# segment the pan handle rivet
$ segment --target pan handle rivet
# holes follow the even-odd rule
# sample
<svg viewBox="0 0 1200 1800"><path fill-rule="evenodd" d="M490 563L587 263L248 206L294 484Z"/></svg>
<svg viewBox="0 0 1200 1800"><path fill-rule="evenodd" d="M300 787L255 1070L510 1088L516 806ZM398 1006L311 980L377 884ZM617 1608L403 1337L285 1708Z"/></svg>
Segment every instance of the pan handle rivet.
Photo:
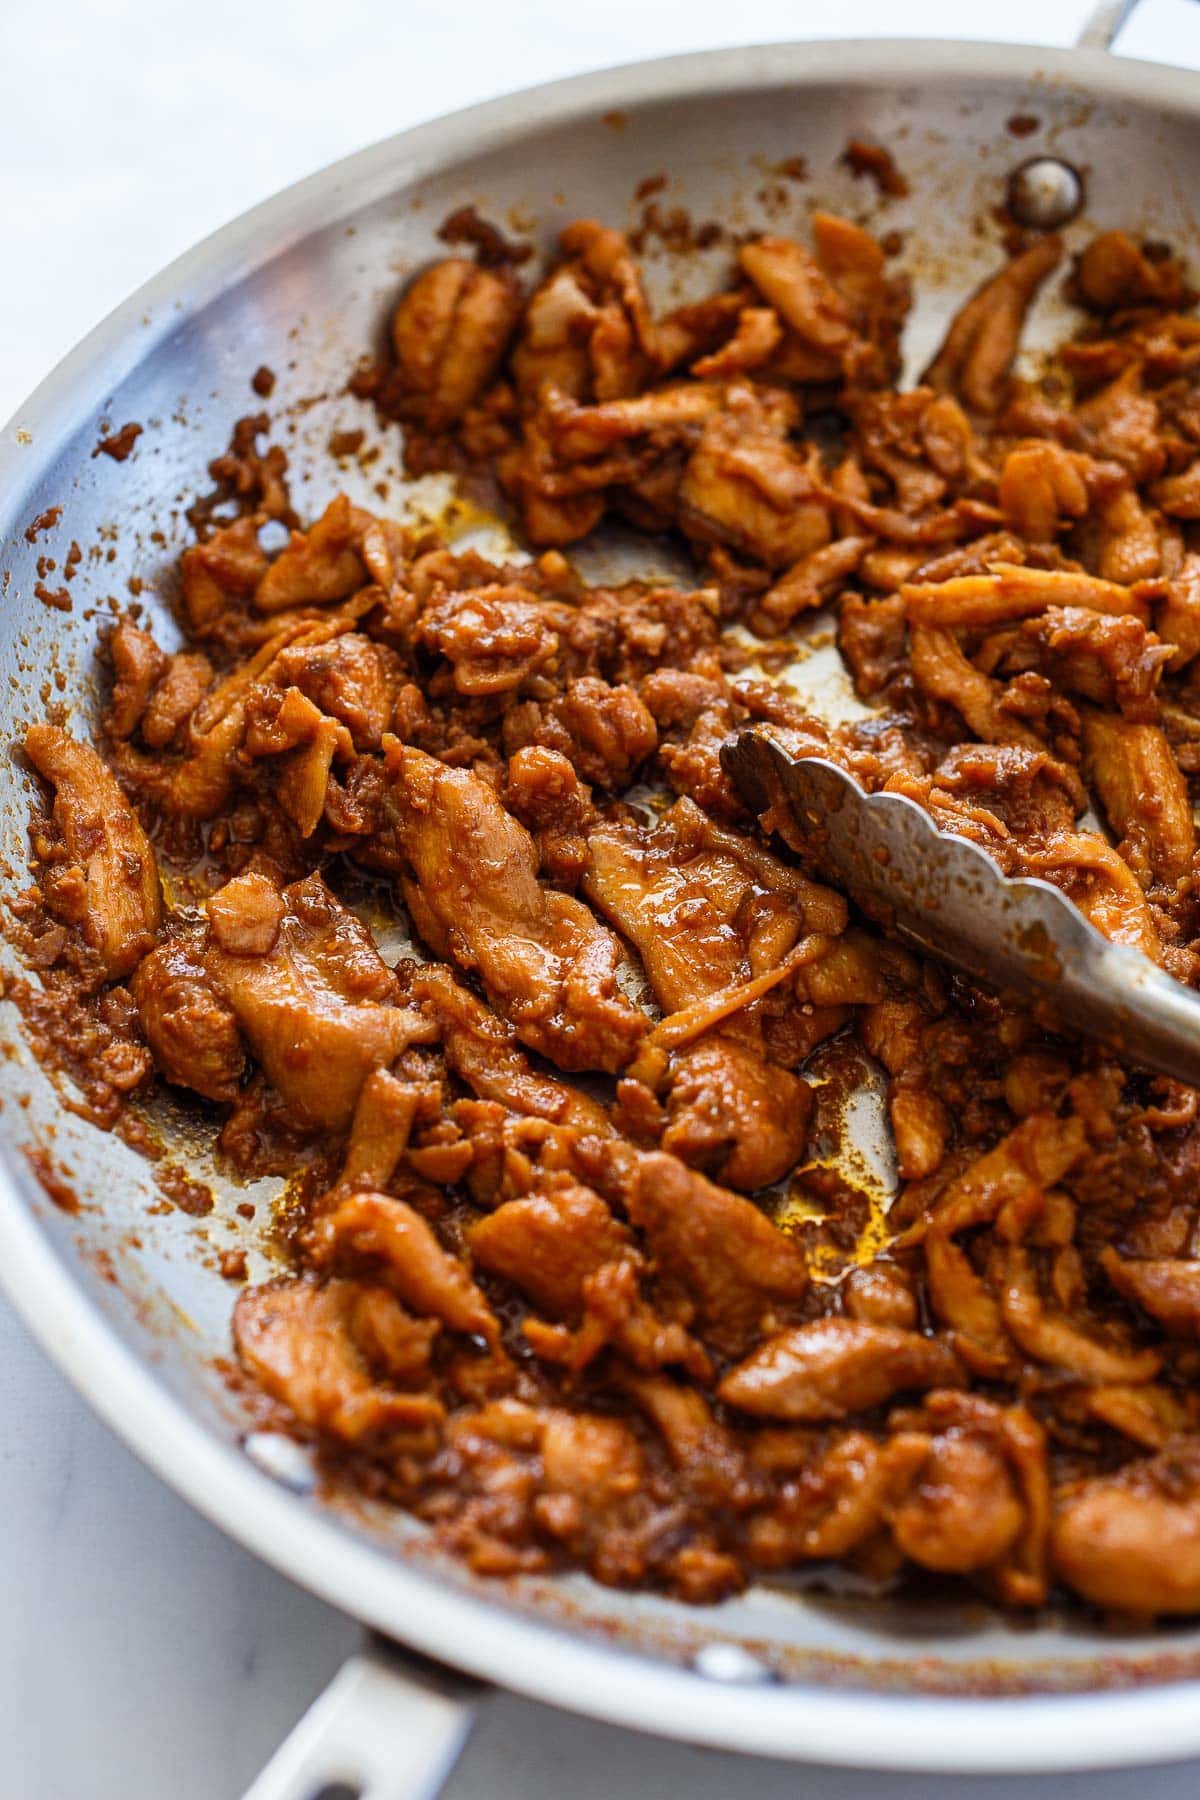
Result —
<svg viewBox="0 0 1200 1800"><path fill-rule="evenodd" d="M1073 166L1059 158L1040 156L1028 160L1017 167L1009 178L1007 194L1007 211L1018 224L1035 229L1054 229L1066 224L1078 214L1084 204L1084 186L1081 176Z"/></svg>
<svg viewBox="0 0 1200 1800"><path fill-rule="evenodd" d="M311 1452L295 1440L277 1432L253 1432L243 1440L243 1450L260 1470L293 1492L308 1493L316 1487L316 1475Z"/></svg>
<svg viewBox="0 0 1200 1800"><path fill-rule="evenodd" d="M737 1644L726 1642L715 1642L704 1646L693 1656L692 1665L696 1672L710 1679L731 1684L765 1683L775 1680L774 1673L767 1665Z"/></svg>

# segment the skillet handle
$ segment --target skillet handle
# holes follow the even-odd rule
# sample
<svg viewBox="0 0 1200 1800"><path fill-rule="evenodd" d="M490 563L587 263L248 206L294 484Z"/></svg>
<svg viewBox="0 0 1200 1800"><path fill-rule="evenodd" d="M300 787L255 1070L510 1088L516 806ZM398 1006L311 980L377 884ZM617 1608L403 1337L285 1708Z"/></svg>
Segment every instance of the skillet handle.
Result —
<svg viewBox="0 0 1200 1800"><path fill-rule="evenodd" d="M486 1691L480 1683L379 1638L369 1638L360 1651L348 1659L321 1696L310 1707L246 1793L243 1800L436 1800L472 1728L477 1700Z"/></svg>
<svg viewBox="0 0 1200 1800"><path fill-rule="evenodd" d="M1119 33L1142 0L1094 0L1075 38L1075 48L1111 50Z"/></svg>
<svg viewBox="0 0 1200 1800"><path fill-rule="evenodd" d="M1088 10L1076 35L1074 47L1078 49L1113 51L1118 36L1134 14L1142 10L1145 0L1091 0ZM1182 66L1195 67L1195 62L1187 55ZM1168 55L1162 59L1175 63L1176 56Z"/></svg>

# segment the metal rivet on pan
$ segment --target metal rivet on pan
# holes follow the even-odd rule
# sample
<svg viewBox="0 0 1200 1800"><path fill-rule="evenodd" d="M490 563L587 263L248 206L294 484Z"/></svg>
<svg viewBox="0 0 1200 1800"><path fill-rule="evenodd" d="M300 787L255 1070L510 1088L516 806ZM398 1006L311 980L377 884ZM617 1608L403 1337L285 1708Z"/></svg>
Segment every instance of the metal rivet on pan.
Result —
<svg viewBox="0 0 1200 1800"><path fill-rule="evenodd" d="M748 1684L774 1681L774 1674L766 1664L736 1644L725 1642L715 1642L702 1647L692 1659L693 1668L702 1675L710 1679L732 1684Z"/></svg>
<svg viewBox="0 0 1200 1800"><path fill-rule="evenodd" d="M248 1435L243 1442L245 1452L260 1470L296 1493L310 1493L316 1485L316 1476L311 1453L306 1447L281 1433L269 1432L256 1432Z"/></svg>
<svg viewBox="0 0 1200 1800"><path fill-rule="evenodd" d="M1037 229L1054 229L1067 223L1081 211L1084 199L1084 188L1081 176L1073 166L1059 158L1040 156L1021 163L1008 180L1007 211L1018 224Z"/></svg>

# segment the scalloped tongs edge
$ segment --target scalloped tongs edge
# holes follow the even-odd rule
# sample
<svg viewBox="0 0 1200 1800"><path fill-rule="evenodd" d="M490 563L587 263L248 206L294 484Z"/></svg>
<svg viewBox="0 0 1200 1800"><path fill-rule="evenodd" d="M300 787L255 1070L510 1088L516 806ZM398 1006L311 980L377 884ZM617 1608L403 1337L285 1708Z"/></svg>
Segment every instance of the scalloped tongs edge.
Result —
<svg viewBox="0 0 1200 1800"><path fill-rule="evenodd" d="M839 882L870 917L936 959L1033 1002L1045 1025L1099 1041L1118 1056L1194 1086L1200 1086L1200 998L1137 951L1106 939L1058 888L1039 878L1008 878L980 845L940 829L919 804L897 793L869 794L837 764L789 745L786 727L746 729L722 746L722 765L756 815L768 814L777 833L822 874Z"/></svg>

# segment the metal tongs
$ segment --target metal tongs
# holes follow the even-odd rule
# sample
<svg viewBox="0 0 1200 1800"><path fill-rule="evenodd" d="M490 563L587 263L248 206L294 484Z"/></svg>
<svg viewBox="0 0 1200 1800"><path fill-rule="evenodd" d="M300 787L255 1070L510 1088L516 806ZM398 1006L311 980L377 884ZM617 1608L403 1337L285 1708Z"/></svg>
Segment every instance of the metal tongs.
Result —
<svg viewBox="0 0 1200 1800"><path fill-rule="evenodd" d="M819 872L843 885L867 915L934 958L1032 1002L1042 1023L1099 1041L1127 1060L1200 1087L1200 997L1169 976L1139 951L1108 941L1058 889L1040 878L1007 878L985 850L967 839L941 831L921 807L901 794L866 794L851 777L826 759L797 753L767 728L744 731L722 749L722 763L752 810L787 820L783 835Z"/></svg>

